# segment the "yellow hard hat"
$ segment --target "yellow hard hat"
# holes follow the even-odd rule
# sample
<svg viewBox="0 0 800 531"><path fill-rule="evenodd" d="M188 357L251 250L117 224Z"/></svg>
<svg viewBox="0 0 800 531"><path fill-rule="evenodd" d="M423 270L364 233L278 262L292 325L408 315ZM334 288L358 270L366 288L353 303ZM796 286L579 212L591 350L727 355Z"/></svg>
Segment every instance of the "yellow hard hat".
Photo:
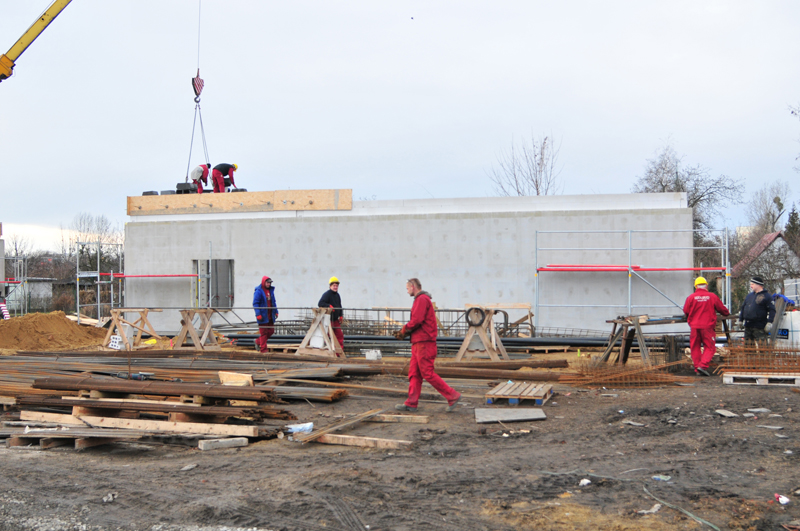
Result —
<svg viewBox="0 0 800 531"><path fill-rule="evenodd" d="M329 278L329 285L330 285L334 283L340 283L339 279L337 277L333 276Z"/></svg>
<svg viewBox="0 0 800 531"><path fill-rule="evenodd" d="M233 165L234 169L234 171L238 170L238 165L234 163Z"/></svg>
<svg viewBox="0 0 800 531"><path fill-rule="evenodd" d="M694 282L694 286L696 287L699 285L707 285L708 283L704 277L700 276L701 277L697 277Z"/></svg>

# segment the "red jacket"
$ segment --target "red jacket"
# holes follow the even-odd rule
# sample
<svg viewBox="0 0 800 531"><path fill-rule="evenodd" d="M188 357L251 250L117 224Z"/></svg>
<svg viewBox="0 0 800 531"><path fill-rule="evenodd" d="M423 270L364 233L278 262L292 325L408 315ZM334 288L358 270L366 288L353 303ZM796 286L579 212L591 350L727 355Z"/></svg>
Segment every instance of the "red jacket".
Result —
<svg viewBox="0 0 800 531"><path fill-rule="evenodd" d="M728 316L730 312L722 303L718 296L704 289L699 288L687 298L683 310L687 317L688 322L691 328L703 329L714 328L716 323L716 313L718 312L723 316Z"/></svg>
<svg viewBox="0 0 800 531"><path fill-rule="evenodd" d="M435 313L430 296L427 292L422 291L416 296L412 306L410 320L404 327L407 332L411 332L411 343L428 342L436 342L438 328Z"/></svg>

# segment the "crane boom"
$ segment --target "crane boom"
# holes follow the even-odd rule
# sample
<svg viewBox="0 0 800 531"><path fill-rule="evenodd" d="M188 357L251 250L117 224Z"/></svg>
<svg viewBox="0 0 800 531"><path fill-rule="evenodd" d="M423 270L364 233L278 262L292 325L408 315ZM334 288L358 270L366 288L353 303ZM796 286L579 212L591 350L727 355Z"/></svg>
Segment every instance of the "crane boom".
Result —
<svg viewBox="0 0 800 531"><path fill-rule="evenodd" d="M15 62L18 58L72 0L54 0L44 12L18 40L9 50L6 54L0 56L0 81L4 80L12 75Z"/></svg>

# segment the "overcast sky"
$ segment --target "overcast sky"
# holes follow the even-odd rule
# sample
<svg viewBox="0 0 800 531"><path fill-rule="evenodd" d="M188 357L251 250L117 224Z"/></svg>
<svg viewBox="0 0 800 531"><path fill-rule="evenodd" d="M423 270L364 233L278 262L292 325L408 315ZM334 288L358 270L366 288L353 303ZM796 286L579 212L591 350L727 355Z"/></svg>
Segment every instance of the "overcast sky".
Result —
<svg viewBox="0 0 800 531"><path fill-rule="evenodd" d="M238 163L236 182L251 191L282 189L353 188L354 198L395 199L494 195L487 173L512 140L552 134L561 144L559 163L565 194L627 193L646 163L668 141L688 164L702 164L715 174L744 179L750 192L775 179L788 181L796 202L800 123L787 109L800 103L800 2L664 1L359 1L279 2L232 0L203 0L200 22L200 72L206 83L201 102L211 163ZM198 59L198 0L74 0L17 61L14 77L0 83L0 136L4 189L0 216L6 240L14 232L36 235L32 227L67 226L77 213L104 214L114 222L125 223L126 196L172 188L186 176L194 108L190 79L196 74ZM0 51L7 51L48 4L46 0L0 0ZM728 210L729 225L744 223L740 208ZM196 142L191 166L203 162L201 143ZM54 234L37 236L38 246L53 246Z"/></svg>

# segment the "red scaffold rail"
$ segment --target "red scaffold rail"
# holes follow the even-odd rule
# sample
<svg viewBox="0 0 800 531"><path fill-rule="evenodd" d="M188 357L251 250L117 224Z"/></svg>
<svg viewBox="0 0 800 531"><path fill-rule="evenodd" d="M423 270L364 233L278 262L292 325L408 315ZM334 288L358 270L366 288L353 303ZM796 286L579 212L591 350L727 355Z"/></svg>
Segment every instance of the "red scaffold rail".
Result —
<svg viewBox="0 0 800 531"><path fill-rule="evenodd" d="M0 284L21 284L22 282L17 280L8 278L9 279L7 279L0 281Z"/></svg>
<svg viewBox="0 0 800 531"><path fill-rule="evenodd" d="M547 271L552 272L627 272L629 269L627 265L598 265L594 264L590 265L574 264L548 264L548 265L537 269L537 272ZM726 267L680 268L647 268L636 265L631 265L630 270L638 272L673 271L727 271Z"/></svg>
<svg viewBox="0 0 800 531"><path fill-rule="evenodd" d="M170 278L199 277L199 274L178 274L148 275L128 275L116 273L113 273L113 279L122 278ZM111 275L111 273L100 273L100 275L105 276Z"/></svg>

